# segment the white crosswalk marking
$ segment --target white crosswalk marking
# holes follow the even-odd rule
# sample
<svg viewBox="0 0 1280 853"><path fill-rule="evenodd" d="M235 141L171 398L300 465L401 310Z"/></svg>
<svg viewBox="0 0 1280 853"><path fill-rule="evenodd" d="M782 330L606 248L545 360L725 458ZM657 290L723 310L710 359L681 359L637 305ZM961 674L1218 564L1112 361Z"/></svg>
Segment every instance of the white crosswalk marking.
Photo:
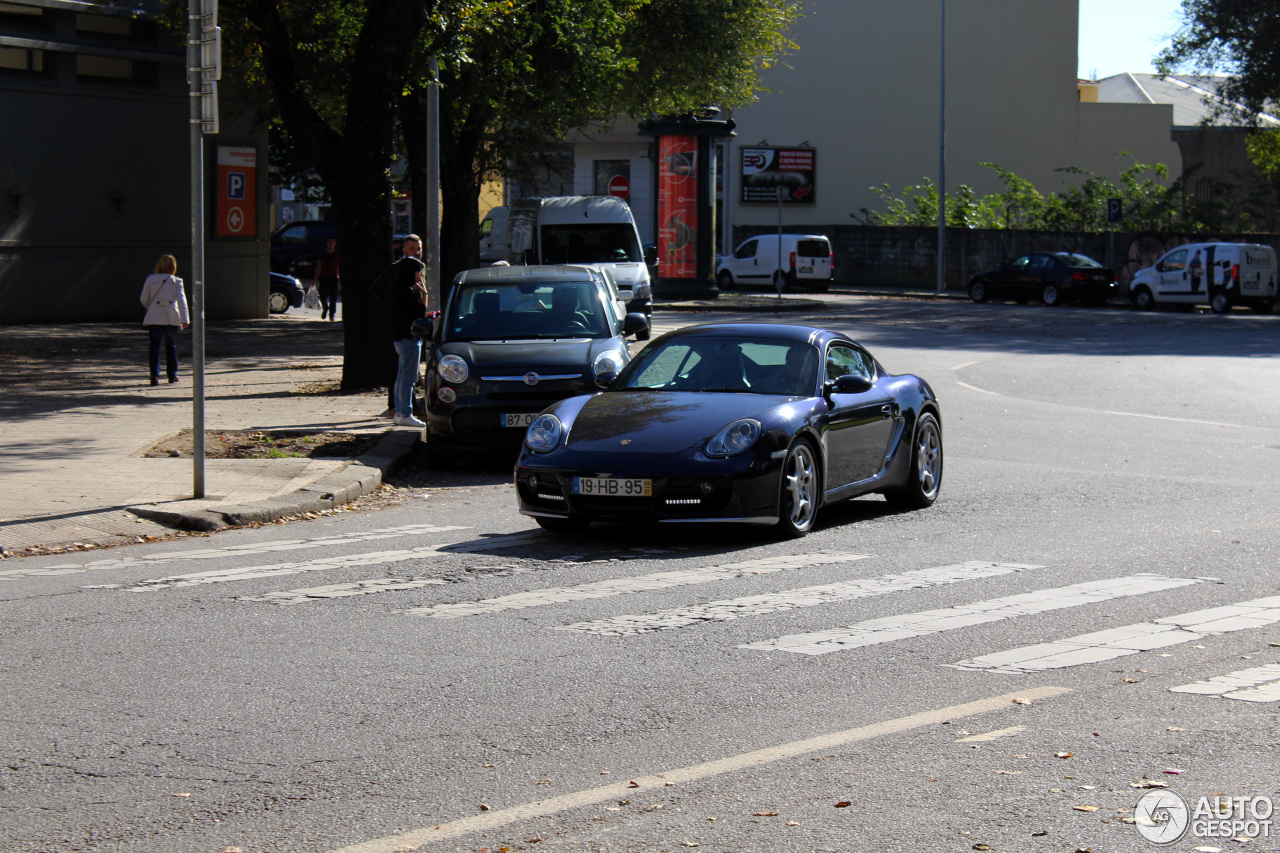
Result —
<svg viewBox="0 0 1280 853"><path fill-rule="evenodd" d="M915 637L1033 614L1199 583L1198 579L1166 577L1152 574L1139 575L1085 583L994 599L961 606L869 620L844 628L788 636L771 640L743 645L742 648L818 655Z"/></svg>
<svg viewBox="0 0 1280 853"><path fill-rule="evenodd" d="M619 578L567 587L546 588L489 599L452 603L409 609L406 613L437 618L454 618L512 610L697 584L734 578L864 559L868 556L841 552L820 551L810 554L757 559L726 565L656 573L629 578Z"/></svg>
<svg viewBox="0 0 1280 853"><path fill-rule="evenodd" d="M1215 634L1228 633L1280 622L1280 596L1272 596L1223 607L1213 608L1074 637L1059 641L1034 645L957 662L951 667L1005 673L1027 673L1104 661L1145 651L1180 644Z"/></svg>
<svg viewBox="0 0 1280 853"><path fill-rule="evenodd" d="M440 578L380 578L351 583L333 584L316 587L266 593L259 596L240 596L235 600L244 601L266 602L281 605L289 605L318 600L364 595L373 593L412 590L432 585L444 585L449 582Z"/></svg>
<svg viewBox="0 0 1280 853"><path fill-rule="evenodd" d="M568 630L601 635L633 635L743 617L887 594L897 591L922 588L1038 568L1042 566L971 561L965 563L773 593L745 597L674 609L651 614L622 616L561 626L560 630Z"/></svg>
<svg viewBox="0 0 1280 853"><path fill-rule="evenodd" d="M1207 680L1170 688L1171 692L1189 693L1221 696L1225 698L1255 702L1271 702L1280 701L1280 664L1270 664L1265 666L1236 671L1223 676L1216 676Z"/></svg>

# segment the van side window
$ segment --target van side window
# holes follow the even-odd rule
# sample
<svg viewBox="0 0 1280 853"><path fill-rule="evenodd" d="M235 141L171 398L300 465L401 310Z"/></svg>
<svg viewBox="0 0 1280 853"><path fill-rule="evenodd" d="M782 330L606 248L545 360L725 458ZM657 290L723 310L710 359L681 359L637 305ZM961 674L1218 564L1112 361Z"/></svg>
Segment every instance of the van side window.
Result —
<svg viewBox="0 0 1280 853"><path fill-rule="evenodd" d="M1172 272L1181 271L1186 268L1187 256L1187 252L1185 249L1174 252L1167 256L1159 265L1159 271L1166 272Z"/></svg>
<svg viewBox="0 0 1280 853"><path fill-rule="evenodd" d="M739 259L747 259L754 258L756 254L758 241L754 239L747 241L739 247L735 255Z"/></svg>

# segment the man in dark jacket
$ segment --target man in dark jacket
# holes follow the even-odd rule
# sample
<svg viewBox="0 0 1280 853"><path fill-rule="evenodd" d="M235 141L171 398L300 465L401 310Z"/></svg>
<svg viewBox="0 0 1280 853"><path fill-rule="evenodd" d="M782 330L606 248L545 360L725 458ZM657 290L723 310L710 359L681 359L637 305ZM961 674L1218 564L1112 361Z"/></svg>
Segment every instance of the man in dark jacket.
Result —
<svg viewBox="0 0 1280 853"><path fill-rule="evenodd" d="M394 421L396 425L422 428L426 424L413 415L413 388L417 378L421 355L421 341L412 335L412 322L425 316L426 287L424 280L424 264L419 258L421 251L421 239L411 233L404 238L402 246L403 257L393 265L390 276L388 299L390 337L397 355L397 368L391 395Z"/></svg>

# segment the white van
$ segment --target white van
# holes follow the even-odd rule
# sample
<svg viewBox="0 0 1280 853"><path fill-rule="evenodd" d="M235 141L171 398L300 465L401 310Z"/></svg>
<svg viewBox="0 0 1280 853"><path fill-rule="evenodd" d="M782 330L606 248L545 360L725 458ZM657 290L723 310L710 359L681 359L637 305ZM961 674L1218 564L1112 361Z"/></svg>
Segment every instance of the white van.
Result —
<svg viewBox="0 0 1280 853"><path fill-rule="evenodd" d="M639 312L650 318L652 311L652 289L647 263L656 263L656 257L646 258L630 207L622 199L609 196L574 196L521 199L511 203L508 214L505 259L512 264L579 265L603 271L621 293L629 312Z"/></svg>
<svg viewBox="0 0 1280 853"><path fill-rule="evenodd" d="M508 210L507 206L495 206L487 212L480 224L479 259L482 263L491 263L505 258L506 244L507 240Z"/></svg>
<svg viewBox="0 0 1280 853"><path fill-rule="evenodd" d="M1130 298L1139 309L1151 309L1158 304L1209 305L1215 313L1225 313L1235 305L1246 305L1261 313L1271 313L1277 298L1277 268L1275 252L1272 247L1258 244L1209 242L1185 244L1167 252L1153 266L1138 270L1129 285Z"/></svg>
<svg viewBox="0 0 1280 853"><path fill-rule="evenodd" d="M822 235L784 234L759 235L746 240L731 254L722 259L716 270L717 286L724 291L742 285L770 286L780 293L787 287L802 286L814 292L826 292L834 275L833 253L828 238Z"/></svg>

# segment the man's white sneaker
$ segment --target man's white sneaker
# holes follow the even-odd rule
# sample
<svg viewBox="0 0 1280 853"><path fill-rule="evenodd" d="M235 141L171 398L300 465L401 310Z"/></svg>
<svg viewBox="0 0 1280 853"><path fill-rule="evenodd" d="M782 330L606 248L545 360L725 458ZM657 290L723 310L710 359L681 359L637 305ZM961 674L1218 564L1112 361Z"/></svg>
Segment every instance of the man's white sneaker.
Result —
<svg viewBox="0 0 1280 853"><path fill-rule="evenodd" d="M406 426L418 428L425 427L425 423L411 414L406 416L396 415L394 419L394 423L399 426Z"/></svg>

